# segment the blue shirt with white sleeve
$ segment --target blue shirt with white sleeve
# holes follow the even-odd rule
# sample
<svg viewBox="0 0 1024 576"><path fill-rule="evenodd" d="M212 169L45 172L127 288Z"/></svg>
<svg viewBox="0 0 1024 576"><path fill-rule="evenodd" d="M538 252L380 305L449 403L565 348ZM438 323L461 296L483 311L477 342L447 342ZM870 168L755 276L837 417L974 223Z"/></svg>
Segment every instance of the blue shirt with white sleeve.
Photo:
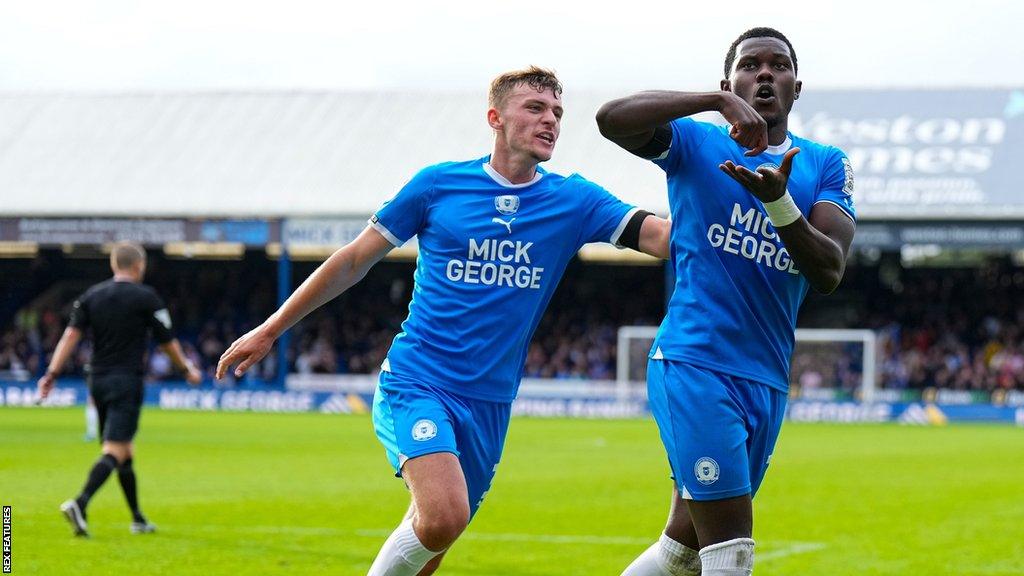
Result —
<svg viewBox="0 0 1024 576"><path fill-rule="evenodd" d="M728 128L683 117L670 123L673 134L670 148L653 161L666 172L672 225L670 248L675 284L666 315L651 351L651 357L682 361L717 371L763 383L783 391L788 390L790 358L793 350L797 315L809 287L766 215L763 204L744 187L719 170L718 166L728 159L753 171L764 165L779 166L784 153L794 145L802 150L793 160L788 190L805 218L818 203L832 203L851 219L857 218L853 202L853 172L843 151L788 134L786 141L755 157L744 156L745 150L729 137Z"/></svg>
<svg viewBox="0 0 1024 576"><path fill-rule="evenodd" d="M524 366L528 344L568 263L584 244L592 242L616 243L635 209L619 200L601 187L575 174L566 177L539 169L534 181L513 185L493 169L486 157L470 161L444 163L424 168L370 219L371 225L397 247L417 235L419 251L409 311L381 369L413 378L469 398L510 403L515 397Z"/></svg>

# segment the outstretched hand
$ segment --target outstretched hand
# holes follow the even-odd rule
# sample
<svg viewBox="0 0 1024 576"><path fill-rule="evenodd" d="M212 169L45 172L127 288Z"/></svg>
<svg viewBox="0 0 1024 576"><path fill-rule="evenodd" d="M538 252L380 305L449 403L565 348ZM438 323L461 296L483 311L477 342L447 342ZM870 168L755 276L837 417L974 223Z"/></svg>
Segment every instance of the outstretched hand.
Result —
<svg viewBox="0 0 1024 576"><path fill-rule="evenodd" d="M275 339L263 326L259 326L236 340L222 355L217 365L215 377L219 381L233 364L238 364L234 371L235 377L241 377L248 368L265 357L270 350Z"/></svg>
<svg viewBox="0 0 1024 576"><path fill-rule="evenodd" d="M743 166L734 164L730 159L719 165L721 170L743 186L762 202L770 202L780 199L785 193L791 171L793 158L800 152L800 148L794 147L785 153L780 167L776 169L763 166L752 171Z"/></svg>

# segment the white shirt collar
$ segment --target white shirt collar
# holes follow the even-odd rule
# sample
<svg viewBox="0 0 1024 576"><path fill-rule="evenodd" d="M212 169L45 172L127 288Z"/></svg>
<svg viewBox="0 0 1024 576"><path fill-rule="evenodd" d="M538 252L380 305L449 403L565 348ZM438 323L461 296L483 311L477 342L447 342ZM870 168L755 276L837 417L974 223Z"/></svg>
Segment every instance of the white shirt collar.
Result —
<svg viewBox="0 0 1024 576"><path fill-rule="evenodd" d="M484 170L497 184L503 187L510 188L523 188L531 185L539 181L543 176L540 170L537 170L533 179L525 183L515 184L511 182L492 167L488 161L482 165Z"/></svg>
<svg viewBox="0 0 1024 576"><path fill-rule="evenodd" d="M792 146L792 140L788 134L787 134L786 138L783 143L773 146L767 146L766 153L773 155L782 155L786 153Z"/></svg>

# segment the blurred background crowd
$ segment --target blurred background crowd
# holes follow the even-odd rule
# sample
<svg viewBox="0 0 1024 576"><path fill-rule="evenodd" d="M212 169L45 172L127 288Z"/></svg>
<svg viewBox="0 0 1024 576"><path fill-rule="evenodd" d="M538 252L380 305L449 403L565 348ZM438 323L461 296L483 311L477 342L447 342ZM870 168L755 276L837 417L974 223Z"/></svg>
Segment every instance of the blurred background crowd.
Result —
<svg viewBox="0 0 1024 576"><path fill-rule="evenodd" d="M886 265L885 260L871 264L852 264L838 293L825 297L812 294L801 315L801 326L871 328L878 333L879 387L893 389L1024 390L1024 270L1001 257L971 268L909 268ZM623 325L658 325L664 305L666 285L663 267L598 265L575 262L556 293L529 348L524 376L540 378L610 380L615 378L617 331ZM167 304L186 353L211 376L220 355L231 342L267 317L277 306L275 263L260 254L248 254L242 262L179 261L153 253L146 282L156 288ZM412 262L383 262L358 286L300 322L291 333L287 354L289 374L363 374L376 372L403 320L412 294ZM24 380L36 378L44 369L66 323L73 299L90 284L109 276L104 260L66 260L57 252L44 252L12 272L29 281L3 285L6 306L0 338L0 376ZM853 390L859 385L863 350L860 344L799 345L793 359L793 382L803 389L830 388ZM155 349L148 355L148 380L180 380L168 358ZM251 372L251 384L269 385L278 373L277 355L272 353ZM64 373L83 376L90 353L90 341L84 341ZM296 264L292 277L297 284L315 268L315 261Z"/></svg>

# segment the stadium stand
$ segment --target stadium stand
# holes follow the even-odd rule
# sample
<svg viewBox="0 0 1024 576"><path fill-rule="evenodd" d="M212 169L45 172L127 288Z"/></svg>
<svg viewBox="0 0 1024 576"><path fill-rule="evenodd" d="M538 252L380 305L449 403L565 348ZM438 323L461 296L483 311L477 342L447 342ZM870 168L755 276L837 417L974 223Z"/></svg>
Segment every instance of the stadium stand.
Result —
<svg viewBox="0 0 1024 576"><path fill-rule="evenodd" d="M661 268L584 265L577 262L569 272L571 279L560 287L533 343L527 365L528 377L609 379L614 376L615 332L620 324L656 324L664 297ZM164 294L188 354L209 373L227 344L252 326L252 318L264 318L274 307L271 262L253 253L241 262L173 261L154 254L147 281ZM295 328L289 353L289 373L376 373L394 335L399 331L411 293L413 267L407 263L384 263L349 293L310 316ZM15 313L5 327L0 343L0 373L21 379L37 376L56 344L76 292L66 289L59 291L69 296L58 302L42 297ZM177 379L164 356L155 350L149 358L149 380ZM273 353L255 371L254 380L272 381L277 371ZM88 350L88 341L82 347L67 372L81 376ZM38 259L51 261L48 267L62 267L62 258L56 251L39 255ZM103 261L93 259L88 277L103 278ZM307 274L314 263L305 263L295 271L297 279ZM628 303L617 304L622 292L637 296Z"/></svg>
<svg viewBox="0 0 1024 576"><path fill-rule="evenodd" d="M265 316L329 251L354 237L370 213L424 164L443 159L478 156L488 151L490 134L482 120L484 95L472 93L190 93L186 94L0 94L0 133L6 137L0 187L5 192L0 244L0 380L26 381L36 376L60 334L70 302L83 288L107 275L102 245L119 238L147 244L153 261L147 280L165 294L189 354L209 370L225 345ZM826 299L809 298L801 315L801 327L877 329L881 341L879 387L892 390L939 388L979 391L1024 389L1024 321L1019 303L1024 301L1024 204L1015 193L1014 154L1024 142L1014 90L874 91L818 92L802 100L792 131L844 147L855 167L859 224L853 259L840 291ZM665 297L665 269L605 247L573 265L540 326L526 361L527 378L607 380L615 374L615 331L620 325L657 324ZM403 317L411 288L413 245L376 269L363 284L297 326L283 354L271 353L246 382L225 385L265 386L282 383L281 373L362 374L375 371ZM609 94L567 94L563 134L551 170L579 171L636 204L664 214L667 207L661 173L638 160L631 162L598 134L591 115ZM795 354L793 380L799 389L830 388L852 391L859 380L859 351L839 345L826 354ZM155 354L150 359L150 380L171 378L166 360ZM913 248L940 255L930 260L913 259ZM86 348L73 361L80 375ZM965 105L950 110L950 98Z"/></svg>
<svg viewBox="0 0 1024 576"><path fill-rule="evenodd" d="M881 335L880 386L891 389L1024 390L1024 308L1024 271L1005 258L992 258L979 268L899 268L899 276L885 279L884 267L853 263L847 282L834 297L841 305L831 306L828 299L812 299L800 325L875 329ZM613 380L616 356L616 330L623 325L656 325L665 293L661 268L576 263L559 289L532 342L525 369L529 378ZM189 355L209 373L226 345L252 326L252 319L265 317L273 308L272 263L260 254L250 254L241 262L180 261L155 255L148 281L165 295ZM402 320L411 294L411 263L386 263L352 291L296 326L288 354L288 371L303 374L362 374L376 372ZM10 317L0 338L0 373L19 379L38 376L62 331L71 299L55 301L42 296ZM803 388L832 387L853 391L860 379L856 347L838 348L832 357L795 355L793 380ZM177 380L166 358L157 351L149 359L149 381ZM255 371L253 382L265 386L276 376L276 356L272 353ZM63 259L56 251L39 255L41 269L61 268ZM80 374L89 350L87 341L74 359L73 373ZM102 277L104 261L92 260L88 277ZM314 263L305 263L296 270L296 279L303 277ZM58 291L73 298L74 290L62 289Z"/></svg>

